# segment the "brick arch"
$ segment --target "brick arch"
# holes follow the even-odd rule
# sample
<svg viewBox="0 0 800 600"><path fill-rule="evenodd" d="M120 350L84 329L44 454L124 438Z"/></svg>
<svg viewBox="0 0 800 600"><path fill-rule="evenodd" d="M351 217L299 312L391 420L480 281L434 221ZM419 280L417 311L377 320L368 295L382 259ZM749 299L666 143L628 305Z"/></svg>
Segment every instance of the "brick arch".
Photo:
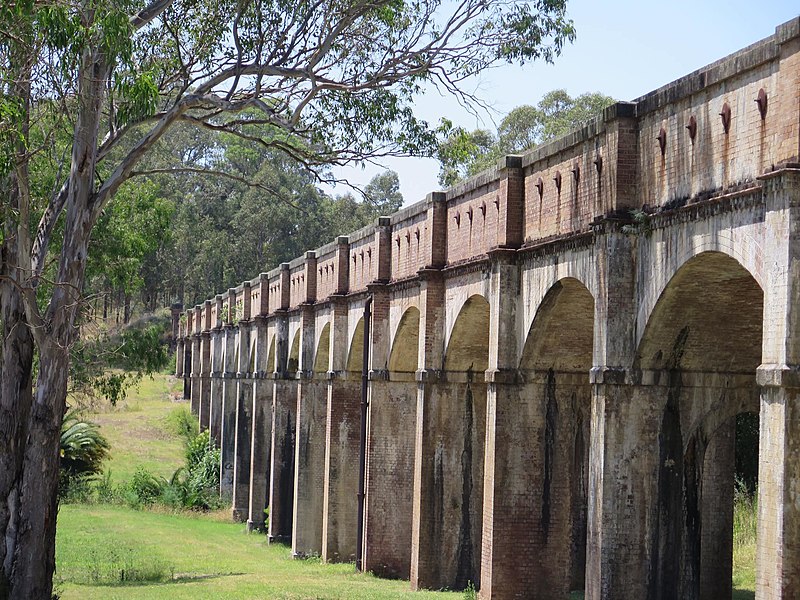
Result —
<svg viewBox="0 0 800 600"><path fill-rule="evenodd" d="M471 295L461 308L455 321L449 337L444 359L444 367L445 371L483 373L488 367L489 345L489 327L490 305L484 296L479 294Z"/></svg>
<svg viewBox="0 0 800 600"><path fill-rule="evenodd" d="M349 372L361 373L363 367L363 352L364 330L364 318L360 317L354 329L350 341L346 369Z"/></svg>
<svg viewBox="0 0 800 600"><path fill-rule="evenodd" d="M594 315L594 298L588 289L579 279L566 277L555 282L547 292L538 307L530 327L520 359L520 369L551 369L562 372L581 372L588 373L592 365Z"/></svg>
<svg viewBox="0 0 800 600"><path fill-rule="evenodd" d="M318 339L314 358L313 369L313 373L325 373L328 371L330 362L330 337L331 327L330 322L326 322L322 328Z"/></svg>
<svg viewBox="0 0 800 600"><path fill-rule="evenodd" d="M645 370L678 369L693 371L704 371L754 373L761 361L763 290L750 271L728 254L718 251L707 251L697 254L682 263L663 288L650 313L638 344L635 365Z"/></svg>
<svg viewBox="0 0 800 600"><path fill-rule="evenodd" d="M598 267L594 256L594 252L588 249L579 249L570 254L566 260L549 261L544 264L534 263L525 267L523 273L523 288L521 293L523 300L523 323L518 332L518 346L521 350L520 357L529 335L532 324L547 296L558 282L566 279L575 280L587 290L593 298L597 297L598 279L596 275Z"/></svg>
<svg viewBox="0 0 800 600"><path fill-rule="evenodd" d="M300 348L300 330L298 327L293 336L289 351L287 362L287 372L292 373L296 372L299 368Z"/></svg>
<svg viewBox="0 0 800 600"><path fill-rule="evenodd" d="M403 313L392 340L391 349L388 364L389 372L414 373L418 367L420 313L418 308L411 306Z"/></svg>
<svg viewBox="0 0 800 600"><path fill-rule="evenodd" d="M714 252L725 255L736 261L757 282L761 289L765 289L766 283L764 268L763 250L758 240L751 235L743 234L736 236L729 230L722 230L710 235L703 235L698 238L689 236L678 238L680 246L673 252L674 260L662 260L663 273L660 278L653 277L651 273L640 273L640 277L650 288L643 291L637 317L637 345L641 342L647 324L658 301L673 278L688 262L702 254Z"/></svg>

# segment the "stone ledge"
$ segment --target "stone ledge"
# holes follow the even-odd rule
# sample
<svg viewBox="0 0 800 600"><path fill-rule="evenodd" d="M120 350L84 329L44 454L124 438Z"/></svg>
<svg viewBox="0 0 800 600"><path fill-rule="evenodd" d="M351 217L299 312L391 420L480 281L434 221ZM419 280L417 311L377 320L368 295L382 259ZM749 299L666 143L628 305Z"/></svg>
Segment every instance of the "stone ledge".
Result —
<svg viewBox="0 0 800 600"><path fill-rule="evenodd" d="M764 387L779 387L796 389L800 389L800 365L787 365L761 364L756 371L756 381L759 386Z"/></svg>
<svg viewBox="0 0 800 600"><path fill-rule="evenodd" d="M625 367L594 367L589 371L590 383L595 384L599 384L622 385L629 382L628 371Z"/></svg>
<svg viewBox="0 0 800 600"><path fill-rule="evenodd" d="M436 383L440 381L442 377L442 373L440 370L430 369L418 369L415 373L415 378L417 382L422 383Z"/></svg>
<svg viewBox="0 0 800 600"><path fill-rule="evenodd" d="M385 369L373 369L368 372L368 381L388 381L390 376L389 371Z"/></svg>
<svg viewBox="0 0 800 600"><path fill-rule="evenodd" d="M511 385L518 384L520 379L518 369L490 369L485 371L485 382L493 384L502 384Z"/></svg>

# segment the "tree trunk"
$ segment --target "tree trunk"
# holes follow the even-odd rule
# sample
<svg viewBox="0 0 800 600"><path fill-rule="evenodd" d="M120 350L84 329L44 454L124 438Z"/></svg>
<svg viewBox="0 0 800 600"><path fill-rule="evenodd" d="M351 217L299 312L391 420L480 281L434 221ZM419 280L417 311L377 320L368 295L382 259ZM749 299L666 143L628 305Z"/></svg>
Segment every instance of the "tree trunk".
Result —
<svg viewBox="0 0 800 600"><path fill-rule="evenodd" d="M85 51L81 62L79 88L79 110L72 150L69 190L65 205L64 235L57 275L48 307L43 317L44 331L37 339L40 361L36 388L29 414L24 411L0 415L0 432L4 438L0 443L23 445L21 469L3 469L0 475L0 494L4 481L11 491L0 496L0 518L6 513L5 522L0 523L0 545L4 550L3 570L5 582L0 584L0 600L50 600L55 562L55 545L60 429L65 409L70 348L77 335L75 321L80 305L90 234L94 221L94 179L101 108L108 71L99 55ZM4 325L2 406L17 401L11 408L19 411L24 399L31 396L30 377L33 353L32 333L7 332L5 328L14 324L13 317L7 321L6 314L14 312L6 304L6 297L14 297L7 282L2 284ZM19 448L0 447L0 460L19 461ZM6 396L7 382L16 381L15 372L22 372L17 397ZM3 266L17 265L18 251L15 256L3 256ZM18 347L6 354L6 345L12 344L19 338ZM9 436L2 432L5 427L12 429ZM4 253L9 247L7 240L3 247ZM22 428L27 421L27 436Z"/></svg>
<svg viewBox="0 0 800 600"><path fill-rule="evenodd" d="M52 579L55 568L55 546L59 469L59 443L61 423L64 415L68 367L68 350L54 344L40 355L40 366L35 397L29 420L28 435L21 476L15 483L15 489L19 490L18 517L12 575L12 599L34 599L49 600L52 595Z"/></svg>
<svg viewBox="0 0 800 600"><path fill-rule="evenodd" d="M18 291L11 285L4 283L0 285L0 304L2 308L2 361L0 365L0 599L9 598L16 539L16 533L19 526L20 484L28 419L32 401L32 388L33 340L27 324Z"/></svg>

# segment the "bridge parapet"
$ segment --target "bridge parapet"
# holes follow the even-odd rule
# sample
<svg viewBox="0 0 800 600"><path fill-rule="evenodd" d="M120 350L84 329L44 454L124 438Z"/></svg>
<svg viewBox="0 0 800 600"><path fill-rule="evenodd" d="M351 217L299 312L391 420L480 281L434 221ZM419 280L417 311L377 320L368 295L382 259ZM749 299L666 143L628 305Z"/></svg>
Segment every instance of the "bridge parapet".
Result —
<svg viewBox="0 0 800 600"><path fill-rule="evenodd" d="M376 279L378 274L378 261L376 229L375 225L369 225L349 235L349 264L348 289L350 293L363 291L367 290L367 285Z"/></svg>

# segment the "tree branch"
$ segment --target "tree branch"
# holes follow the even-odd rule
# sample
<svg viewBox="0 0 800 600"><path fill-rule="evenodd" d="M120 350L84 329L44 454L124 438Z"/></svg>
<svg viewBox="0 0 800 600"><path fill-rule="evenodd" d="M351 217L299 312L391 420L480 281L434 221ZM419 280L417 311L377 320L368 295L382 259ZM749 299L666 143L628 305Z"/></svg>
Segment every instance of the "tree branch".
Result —
<svg viewBox="0 0 800 600"><path fill-rule="evenodd" d="M139 12L131 17L130 20L131 25L136 31L147 25L163 13L173 2L173 0L155 0Z"/></svg>

